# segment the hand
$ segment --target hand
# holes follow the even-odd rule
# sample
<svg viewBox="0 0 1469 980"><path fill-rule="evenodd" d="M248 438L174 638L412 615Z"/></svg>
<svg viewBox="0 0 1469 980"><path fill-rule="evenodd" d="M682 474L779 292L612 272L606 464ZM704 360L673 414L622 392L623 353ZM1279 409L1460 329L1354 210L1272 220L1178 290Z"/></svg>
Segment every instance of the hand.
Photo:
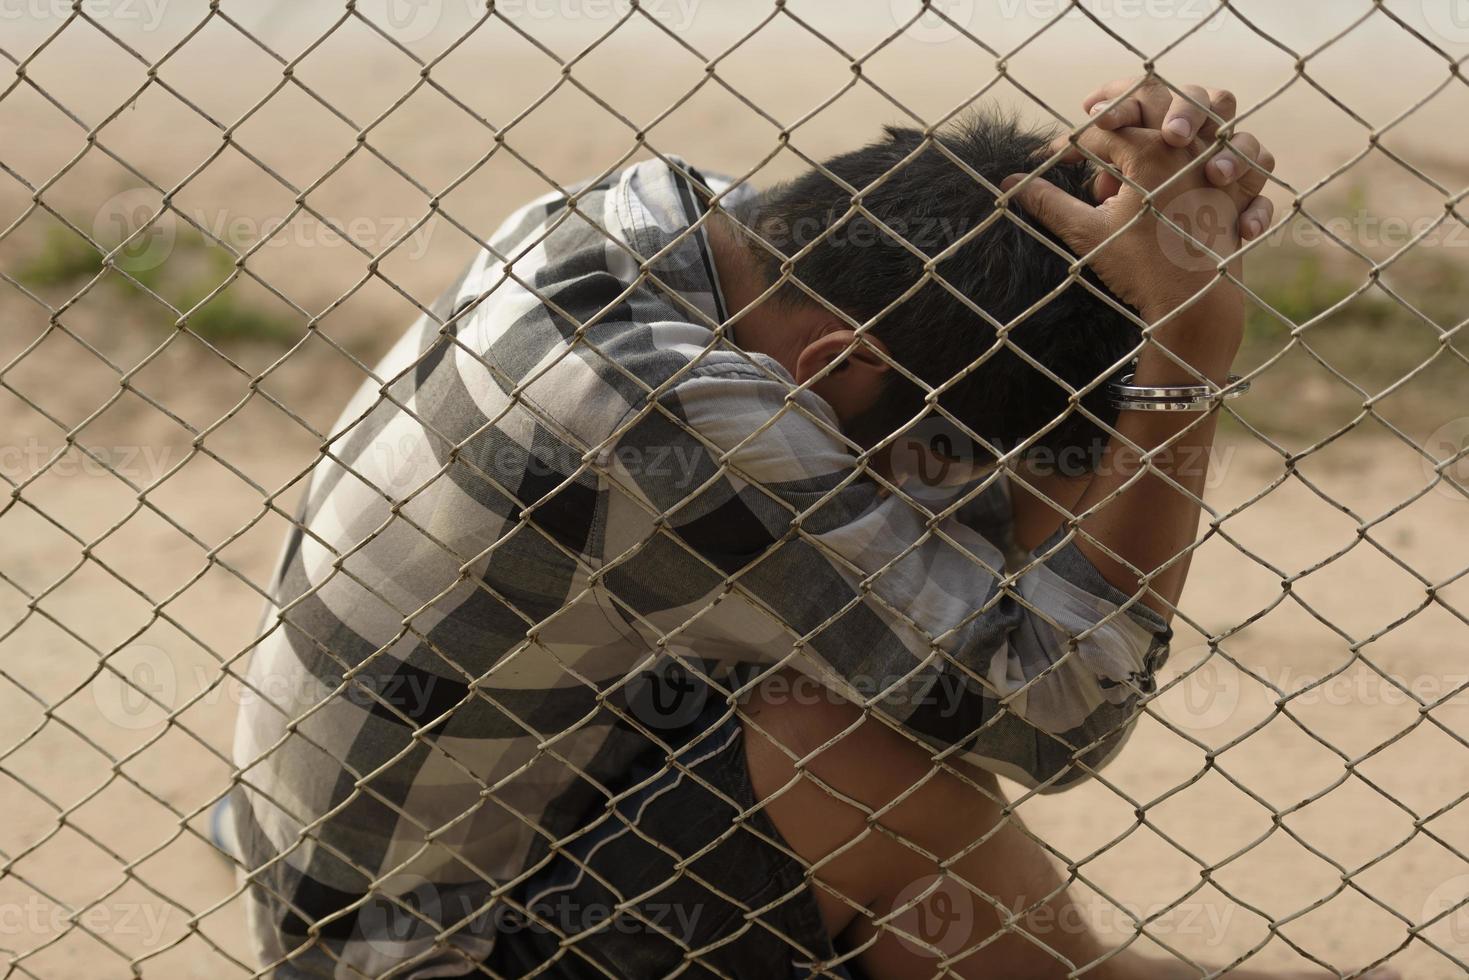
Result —
<svg viewBox="0 0 1469 980"><path fill-rule="evenodd" d="M1158 130L1170 146L1186 147L1197 144L1207 148L1217 140L1220 124L1234 121L1238 103L1232 91L1185 84L1176 94L1155 77L1117 79L1090 93L1081 104L1097 128L1109 131L1132 127ZM1213 186L1226 187L1237 182L1252 192L1239 221L1242 238L1247 242L1260 236L1270 227L1275 210L1271 201L1260 194L1276 164L1275 156L1247 132L1230 135L1229 147L1211 155L1205 170ZM1099 173L1093 190L1099 203L1116 194L1121 186L1115 175ZM1247 161L1252 159L1258 166L1253 168Z"/></svg>
<svg viewBox="0 0 1469 980"><path fill-rule="evenodd" d="M1232 297L1236 308L1240 302L1236 287L1219 275L1219 266L1228 258L1230 273L1240 276L1240 214L1256 196L1253 187L1242 180L1218 187L1206 174L1200 159L1202 144L1193 141L1188 147L1174 147L1162 131L1132 127L1111 131L1089 126L1076 136L1070 155L1102 161L1120 173L1119 190L1096 206L1072 196L1039 176L1014 174L1000 184L1034 217L1086 261L1113 293L1137 309L1148 322L1157 321L1205 291L1215 305ZM1159 211L1184 233L1158 219ZM1235 317L1234 331L1243 317Z"/></svg>

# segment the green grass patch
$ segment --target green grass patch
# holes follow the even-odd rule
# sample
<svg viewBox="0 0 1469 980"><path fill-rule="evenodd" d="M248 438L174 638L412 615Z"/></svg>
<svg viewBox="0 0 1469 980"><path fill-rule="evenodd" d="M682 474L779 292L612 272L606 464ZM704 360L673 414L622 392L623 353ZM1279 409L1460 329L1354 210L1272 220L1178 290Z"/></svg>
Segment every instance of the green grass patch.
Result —
<svg viewBox="0 0 1469 980"><path fill-rule="evenodd" d="M158 246L144 242L132 256L126 250L116 258L116 267L103 267L103 256L89 242L63 226L50 227L38 251L19 269L18 280L39 292L77 291L105 270L104 278L92 289L108 291L108 297L126 305L137 318L174 328L177 317L158 297L187 314L187 328L212 343L262 343L284 346L298 338L302 329L298 318L286 316L260 302L249 299L241 289L249 284L237 280L202 306L198 305L233 274L235 257L227 250L207 240L191 227L181 226L162 260L149 259L146 249Z"/></svg>
<svg viewBox="0 0 1469 980"><path fill-rule="evenodd" d="M1453 332L1469 315L1469 258L1444 250L1412 250L1382 271L1381 282L1362 288L1369 278L1369 267L1360 260L1324 249L1278 246L1246 267L1246 282L1274 312L1252 305L1237 371L1251 371L1275 359L1256 381L1251 395L1237 404L1251 423L1269 432L1317 438L1354 419L1367 399L1374 399L1374 412L1407 431L1428 430L1464 412L1469 374L1469 329ZM1399 301L1389 290L1396 292L1412 306Z"/></svg>

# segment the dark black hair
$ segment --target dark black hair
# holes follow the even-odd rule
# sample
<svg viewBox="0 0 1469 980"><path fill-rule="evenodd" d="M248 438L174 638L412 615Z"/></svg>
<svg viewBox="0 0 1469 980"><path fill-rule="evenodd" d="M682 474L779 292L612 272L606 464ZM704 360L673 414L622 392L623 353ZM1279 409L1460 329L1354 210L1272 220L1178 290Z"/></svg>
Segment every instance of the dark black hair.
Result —
<svg viewBox="0 0 1469 980"><path fill-rule="evenodd" d="M853 194L815 169L767 192L735 216L783 253L776 257L751 238L748 245L773 283L784 260L834 228L792 267L794 275L811 290L861 324L879 313L919 282L924 261L860 213L850 215ZM861 196L864 207L929 258L944 251L994 213L995 196L914 129L887 127L883 139L823 162L826 169L860 192L896 168L881 184ZM1005 325L1066 281L1069 261L1010 219L1004 216L935 265L935 272L996 321ZM1010 341L1076 389L1109 372L1140 340L1136 324L1075 281L1010 331ZM869 333L884 343L895 361L934 388L976 361L995 343L996 329L932 279L875 323ZM1028 439L1066 410L1068 393L1007 347L1000 347L939 399L940 405L1003 452ZM1047 157L1051 134L1021 127L1013 117L987 112L974 114L932 138L996 187L1007 175L1032 171ZM848 429L848 436L866 448L921 413L925 391L893 371L878 404ZM1106 437L1095 423L1075 411L1037 442L1037 448L1073 454L1081 446L1092 461ZM1090 166L1054 165L1043 176L1075 197L1089 196ZM1100 388L1081 399L1086 408L1110 424L1116 417ZM776 297L782 303L814 303L798 286L787 283ZM1013 202L1010 209L1043 235L1046 231Z"/></svg>

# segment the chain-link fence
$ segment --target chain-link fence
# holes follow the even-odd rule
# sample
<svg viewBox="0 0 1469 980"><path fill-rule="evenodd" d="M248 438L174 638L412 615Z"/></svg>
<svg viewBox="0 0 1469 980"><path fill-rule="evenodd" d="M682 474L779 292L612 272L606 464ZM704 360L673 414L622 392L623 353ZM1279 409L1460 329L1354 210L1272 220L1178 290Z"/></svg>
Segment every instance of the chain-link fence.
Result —
<svg viewBox="0 0 1469 980"><path fill-rule="evenodd" d="M688 293L690 245L748 187L787 179L876 136L879 120L919 130L923 146L975 108L998 103L1063 132L1086 132L1080 101L1110 76L1135 76L1173 97L1201 79L1234 90L1239 107L1230 119L1208 107L1221 145L1256 130L1280 159L1263 192L1276 203L1272 227L1230 257L1184 249L1169 277L1208 270L1239 284L1249 320L1237 369L1253 388L1220 416L1188 591L1177 604L1172 658L1153 684L1131 684L1128 719L1064 745L1087 778L1055 797L1006 782L1004 798L903 725L883 722L882 689L868 689L857 729L900 737L995 816L939 855L922 833L901 829L904 802L934 791L926 776L880 803L856 799L823 772L845 735L787 748L780 762L858 814L854 829L807 871L857 922L813 976L858 969L865 952L896 941L904 966L895 975L989 976L1005 940L1055 961L1055 975L1109 975L1121 960L1076 956L1076 936L1144 951L1202 977L1236 967L1358 976L1387 962L1415 976L1463 976L1469 970L1469 645L1464 640L1467 15L1458 1L1313 3L1309 10L1222 0L713 5L697 1L277 4L272 10L220 1L0 3L0 58L13 69L0 94L0 945L10 974L243 976L295 968L342 975L498 975L487 960L492 938L536 927L560 951L536 975L617 975L578 948L617 928L678 947L685 976L731 976L713 948L610 882L604 907L550 910L524 903L519 872L490 871L480 858L556 859L589 868L579 829L553 826L535 806L609 774L588 718L622 726L667 749L669 668L701 693L671 709L684 724L724 705L750 725L746 702L757 682L738 670L711 671L698 624L719 620L747 594L759 563L692 565L717 581L700 603L650 612L620 590L713 478L741 479L736 450L716 446L715 476L676 454L631 461L614 453L648 411L583 441L526 393L570 363L612 362L595 329L616 312L579 317L498 249L495 228L533 198L554 201L604 239L630 290L677 298ZM662 161L713 199L654 254L577 199L641 160ZM373 622L314 639L321 668L304 676L260 652L325 590L320 576L283 600L270 582L284 541L379 603ZM424 379L445 359L465 361L555 436L497 458L480 444L490 424L456 433L425 408ZM465 333L476 308L498 289L551 309L562 319L568 346L508 373ZM773 674L856 606L923 632L882 579L914 574L902 554L842 565L857 595L813 619L720 627L754 637L769 625L792 653L764 659ZM315 810L308 787L269 806L292 815L292 840L271 839L265 869L221 804L272 762L338 786ZM610 542L592 563L546 532L534 567L493 571L544 524L625 505L646 534ZM839 886L842 856L882 839L934 866L890 894L883 909ZM993 893L963 876L966 854L1002 863L1029 847L1072 889L1054 919L1056 894ZM917 548L997 480L882 482L919 516ZM497 494L516 503L444 545L429 490L471 467L481 503ZM1010 339L1045 302L1009 323L992 322L996 348L924 390L937 398L1000 350L1069 392L1066 417L1110 376L1074 389ZM1001 602L1059 626L1025 589L1060 546L990 568L1000 585L978 617ZM695 852L640 835L672 866L811 959L757 903L707 883ZM337 895L274 893L281 869L324 860L363 881ZM305 939L284 951L261 953L250 894L268 891ZM519 637L489 664L444 654L445 637L460 621ZM506 695L539 678L580 707L563 732ZM1008 678L963 671L963 683L986 688L1000 725L1060 667L1000 692ZM487 761L455 718L515 727L528 755ZM374 665L407 643L437 688L373 686ZM372 487L359 512L301 518L323 482ZM395 724L400 743L363 765L355 725L334 705ZM687 467L678 495L661 503L632 489L654 466ZM831 429L795 392L772 405L751 440L793 418ZM675 298L687 320L722 341L741 317ZM936 411L903 438L976 437L962 419ZM609 615L647 654L598 661ZM790 510L789 540L831 550L813 524L821 507ZM932 243L882 224L923 263L922 281L942 283ZM1067 282L1137 322L1084 272L1111 240L1067 273ZM943 244L956 248L1017 216L1003 208ZM553 564L569 576L554 607L533 592ZM1091 763L1118 728L1135 727L1130 742L1106 768ZM440 342L385 357L407 323ZM275 706L279 720L236 737L236 716ZM357 819L368 805L395 828L393 848ZM1060 652L1058 664L1128 611L1109 613ZM853 189L853 212L900 169ZM390 406L418 427L399 437L381 414ZM1077 514L1059 518L1069 541L1090 535ZM735 806L733 828L779 800ZM862 338L879 324L829 310ZM434 300L479 255L447 306ZM411 755L428 787L394 770ZM510 684L504 666L540 657Z"/></svg>

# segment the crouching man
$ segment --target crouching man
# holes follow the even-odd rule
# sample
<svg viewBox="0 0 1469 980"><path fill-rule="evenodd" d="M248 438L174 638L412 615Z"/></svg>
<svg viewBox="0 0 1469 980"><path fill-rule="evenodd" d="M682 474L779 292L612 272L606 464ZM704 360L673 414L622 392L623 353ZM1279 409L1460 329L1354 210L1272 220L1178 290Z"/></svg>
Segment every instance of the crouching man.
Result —
<svg viewBox="0 0 1469 980"><path fill-rule="evenodd" d="M278 976L835 977L1017 977L1195 975L1176 964L1145 962L1082 931L1038 928L1041 913L1063 920L1069 899L1062 879L1001 798L994 772L1052 791L1085 779L1119 750L1166 654L1170 617L1185 582L1218 402L1243 330L1236 251L1272 219L1261 192L1273 158L1249 135L1214 140L1234 111L1229 94L1118 83L1088 100L1109 105L1067 144L985 113L931 135L901 128L765 193L661 156L527 205L510 218L457 284L404 336L349 405L310 478L253 660L235 747L241 782L231 807L261 966ZM1208 389L1187 411L1146 411L1113 385L1127 372L1136 387ZM1033 465L1040 458L1084 460L1085 474Z"/></svg>

